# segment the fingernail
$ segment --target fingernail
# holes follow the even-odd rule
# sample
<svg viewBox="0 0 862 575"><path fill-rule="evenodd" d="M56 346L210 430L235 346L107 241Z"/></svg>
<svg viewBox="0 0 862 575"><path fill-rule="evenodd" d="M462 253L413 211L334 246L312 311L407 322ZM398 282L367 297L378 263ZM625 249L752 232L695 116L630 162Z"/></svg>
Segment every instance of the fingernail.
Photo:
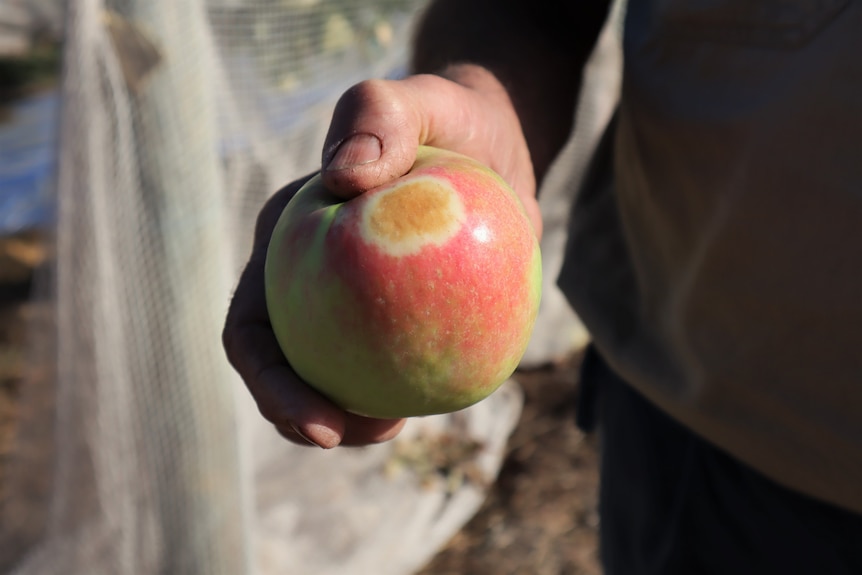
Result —
<svg viewBox="0 0 862 575"><path fill-rule="evenodd" d="M333 171L342 170L374 162L378 160L381 156L382 150L380 140L375 136L368 134L357 134L344 141L339 145L334 154L324 168L328 171Z"/></svg>
<svg viewBox="0 0 862 575"><path fill-rule="evenodd" d="M317 443L309 438L306 434L301 431L300 427L293 423L288 424L294 432L310 444L319 447L323 447Z"/></svg>
<svg viewBox="0 0 862 575"><path fill-rule="evenodd" d="M308 433L303 432L299 426L293 423L289 423L294 432L310 444L325 449L330 449L336 447L340 444L341 438L339 435L327 427L317 424L308 424L309 431L313 431L315 436L321 440L317 441L310 438Z"/></svg>
<svg viewBox="0 0 862 575"><path fill-rule="evenodd" d="M314 424L308 424L309 431L313 430L315 436L320 440L313 443L324 449L331 449L338 446L341 442L341 436L330 428L322 425Z"/></svg>

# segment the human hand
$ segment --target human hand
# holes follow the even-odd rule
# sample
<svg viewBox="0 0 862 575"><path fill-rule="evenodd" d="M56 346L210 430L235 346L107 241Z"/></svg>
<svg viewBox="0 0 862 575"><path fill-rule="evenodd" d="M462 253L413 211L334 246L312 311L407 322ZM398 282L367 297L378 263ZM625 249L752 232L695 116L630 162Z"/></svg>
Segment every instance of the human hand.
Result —
<svg viewBox="0 0 862 575"><path fill-rule="evenodd" d="M346 92L337 105L324 148L322 178L333 193L347 199L405 174L412 167L418 145L426 144L446 148L471 156L490 166L511 184L523 202L539 236L542 225L535 197L535 181L524 137L504 90L489 73L470 65L449 70L455 81L431 75L416 76L400 81L370 81L359 84ZM260 213L255 232L253 251L233 297L222 337L229 360L243 378L261 413L284 437L294 442L330 448L340 445L366 445L395 438L405 421L373 419L345 412L300 379L285 360L272 331L265 302L263 273L269 239L277 220L289 200L308 178L293 182L274 195Z"/></svg>
<svg viewBox="0 0 862 575"><path fill-rule="evenodd" d="M223 342L228 358L243 379L264 418L273 424L282 436L295 443L331 448L341 445L364 445L382 442L394 437L403 426L404 420L378 420L347 413L311 388L293 371L283 355L271 327L265 299L264 268L269 240L278 218L288 202L310 177L308 176L285 186L269 200L258 216L252 254L243 272L231 302L223 334Z"/></svg>
<svg viewBox="0 0 862 575"><path fill-rule="evenodd" d="M355 85L342 96L336 107L324 147L322 178L332 192L346 199L402 176L412 168L418 146L425 145L455 151L474 158L500 174L513 188L521 200L540 239L542 228L541 216L536 198L536 181L527 145L517 116L505 89L490 72L473 65L450 66L440 75L415 75L399 81L371 80Z"/></svg>

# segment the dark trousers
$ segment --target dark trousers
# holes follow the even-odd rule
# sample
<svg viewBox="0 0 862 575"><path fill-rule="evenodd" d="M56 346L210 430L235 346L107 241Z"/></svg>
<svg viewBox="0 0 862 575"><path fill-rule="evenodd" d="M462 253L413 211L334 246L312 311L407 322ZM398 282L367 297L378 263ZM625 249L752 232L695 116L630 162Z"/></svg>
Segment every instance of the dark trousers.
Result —
<svg viewBox="0 0 862 575"><path fill-rule="evenodd" d="M578 422L587 432L598 423L601 445L600 532L601 558L607 575L862 575L862 516L784 488L700 438L654 407L610 370L599 355L590 349L583 364Z"/></svg>

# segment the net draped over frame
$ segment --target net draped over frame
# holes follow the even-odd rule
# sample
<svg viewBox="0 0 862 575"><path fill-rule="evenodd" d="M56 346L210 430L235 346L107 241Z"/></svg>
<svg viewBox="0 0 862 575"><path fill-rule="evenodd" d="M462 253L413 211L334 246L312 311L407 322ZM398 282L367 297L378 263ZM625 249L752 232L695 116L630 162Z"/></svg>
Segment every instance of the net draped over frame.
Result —
<svg viewBox="0 0 862 575"><path fill-rule="evenodd" d="M404 75L410 34L424 0L77 0L66 5L58 139L58 170L50 269L41 277L34 297L44 302L45 316L33 328L30 362L14 446L5 464L0 537L0 570L18 575L190 573L407 574L424 564L477 510L504 457L506 440L521 412L521 393L511 381L492 397L460 413L412 420L397 441L367 449L326 452L288 445L262 418L224 355L220 335L231 291L250 250L254 221L265 200L282 185L317 168L332 109L340 93L361 79ZM589 109L588 135L573 149L569 169L582 164L610 109L606 96L582 102ZM547 217L561 220L547 227L546 241L558 243L565 221L559 205L573 190L562 183L543 200ZM574 317L545 339L568 350L580 336ZM527 353L537 364L566 350L540 348ZM616 89L612 76L603 95ZM543 313L558 322L559 311Z"/></svg>

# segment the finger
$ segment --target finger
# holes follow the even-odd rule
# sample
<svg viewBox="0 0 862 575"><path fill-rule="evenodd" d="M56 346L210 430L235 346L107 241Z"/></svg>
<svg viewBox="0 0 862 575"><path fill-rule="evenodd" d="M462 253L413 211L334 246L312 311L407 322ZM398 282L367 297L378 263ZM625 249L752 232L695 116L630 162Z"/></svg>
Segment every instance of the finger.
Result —
<svg viewBox="0 0 862 575"><path fill-rule="evenodd" d="M352 446L362 446L380 443L394 439L406 424L406 419L381 419L369 418L350 413L347 416L345 433L341 445Z"/></svg>
<svg viewBox="0 0 862 575"><path fill-rule="evenodd" d="M269 363L258 375L249 377L246 383L263 416L277 427L280 433L286 437L319 446L327 449L340 445L356 446L379 443L394 438L404 425L405 420L369 418L346 412L309 386L286 364L274 338L263 339L271 333L269 325L260 327L260 332L251 336L247 341L268 342L267 348L258 348L259 356L267 362L277 356L281 363Z"/></svg>
<svg viewBox="0 0 862 575"><path fill-rule="evenodd" d="M396 435L403 425L403 421L370 419L347 413L308 386L288 365L274 336L266 307L263 274L267 239L277 217L295 190L289 186L284 197L274 197L262 211L258 223L259 245L243 273L231 303L223 335L224 345L229 360L242 377L263 416L274 425L281 435L295 443L330 448L339 445L365 445L388 440ZM302 181L292 187L297 189Z"/></svg>
<svg viewBox="0 0 862 575"><path fill-rule="evenodd" d="M257 256L265 258L265 254L273 231L280 216L289 202L305 183L316 174L312 173L285 186L273 195L266 203L259 214L255 225L253 249Z"/></svg>
<svg viewBox="0 0 862 575"><path fill-rule="evenodd" d="M303 382L287 364L268 365L260 374L246 378L246 385L256 401L261 414L277 428L283 435L292 434L311 444L327 449L333 448L341 444L345 436L347 414Z"/></svg>
<svg viewBox="0 0 862 575"><path fill-rule="evenodd" d="M370 419L348 413L348 427L339 446L347 447L363 447L388 441L395 438L403 428L407 420L403 419L392 420ZM319 446L301 433L291 425L275 425L276 429L281 436L297 445L308 446ZM357 422L351 420L358 417L361 421Z"/></svg>
<svg viewBox="0 0 862 575"><path fill-rule="evenodd" d="M223 335L223 342L229 361L241 376L263 416L279 428L292 428L311 442L325 448L334 447L341 442L346 424L346 414L325 398L308 387L287 364L273 333L267 313L263 280L263 259L259 255L251 259L242 275L230 307Z"/></svg>
<svg viewBox="0 0 862 575"><path fill-rule="evenodd" d="M244 358L258 358L238 361L240 373L246 373L243 378L262 415L286 438L300 444L312 444L327 449L342 445L354 446L379 443L394 438L404 425L404 420L368 418L345 412L305 383L284 361L268 325L247 325L239 332L244 334L238 353ZM260 373L254 374L254 368L259 363L265 365Z"/></svg>

